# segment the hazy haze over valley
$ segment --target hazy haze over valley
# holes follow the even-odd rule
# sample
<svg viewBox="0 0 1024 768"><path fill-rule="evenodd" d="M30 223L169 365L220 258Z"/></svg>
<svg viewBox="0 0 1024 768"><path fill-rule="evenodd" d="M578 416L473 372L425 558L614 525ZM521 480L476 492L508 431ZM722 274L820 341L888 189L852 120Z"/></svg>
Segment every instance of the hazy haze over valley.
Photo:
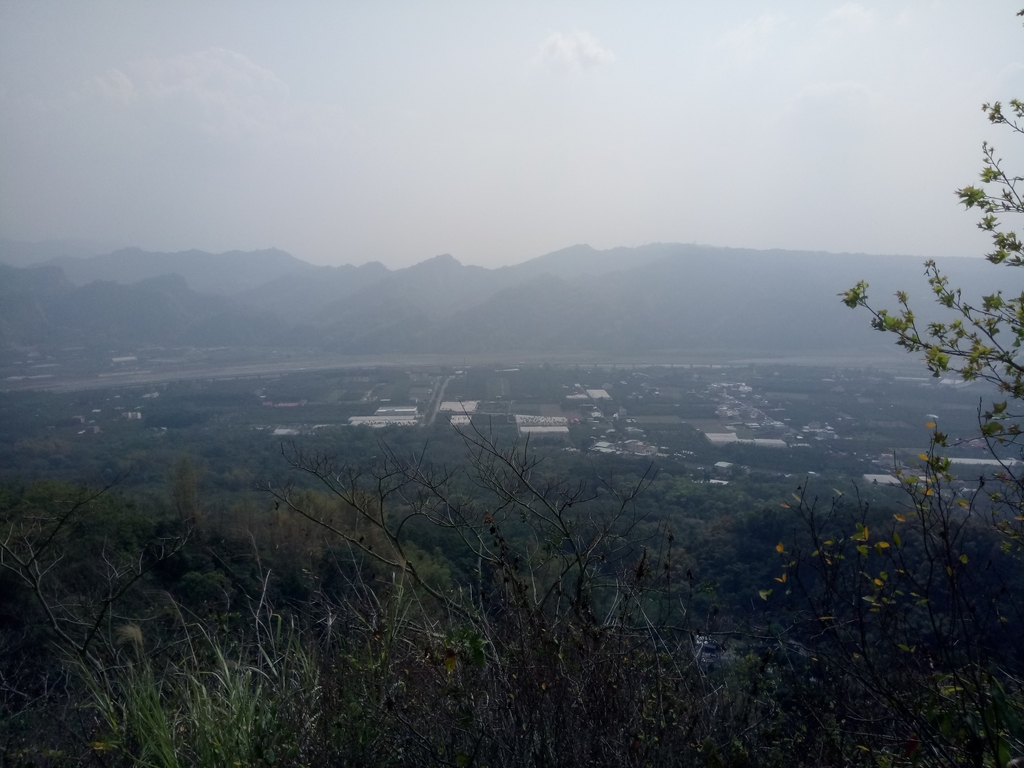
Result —
<svg viewBox="0 0 1024 768"><path fill-rule="evenodd" d="M981 140L993 136L977 105L1019 94L1024 79L1014 2L936 2L650 4L641 10L608 3L535 3L252 6L240 3L4 3L0 8L0 236L20 241L89 240L75 247L96 254L131 245L152 251L281 249L316 265L383 263L394 270L446 252L464 263L497 268L581 242L602 249L658 242L696 242L720 246L943 256L980 254L986 241L950 193L975 178Z"/></svg>
<svg viewBox="0 0 1024 768"><path fill-rule="evenodd" d="M16 363L30 346L86 348L97 362L145 349L226 347L251 350L257 360L278 347L312 355L716 355L730 359L830 355L856 361L891 354L865 322L851 322L836 295L865 278L878 299L904 287L923 305L922 258L933 256L970 297L992 289L981 258L987 242L951 193L976 178L977 148L992 128L977 109L979 98L1011 98L1024 84L1010 3L966 9L955 3L733 3L723 10L655 3L640 14L612 4L493 4L482 10L452 3L271 7L99 3L88 7L45 3L0 6L0 344Z"/></svg>
<svg viewBox="0 0 1024 768"><path fill-rule="evenodd" d="M273 348L297 349L311 355L488 355L613 356L633 361L657 354L740 359L754 357L837 358L853 363L901 354L884 344L866 322L853 322L836 295L862 278L883 298L908 285L921 306L921 321L933 319L919 261L913 258L787 251L762 251L662 243L600 251L585 245L573 246L512 266L495 269L464 265L447 253L396 271L377 263L332 267L314 266L279 250L214 254L202 252L158 253L129 248L94 256L48 258L28 267L3 266L6 252L23 255L32 249L0 242L0 347L21 358L19 350L35 345L84 347L105 362L108 349L134 355L145 347L241 347L260 360ZM988 263L982 259L940 259L942 269L975 301L989 288ZM147 356L166 358L162 350Z"/></svg>

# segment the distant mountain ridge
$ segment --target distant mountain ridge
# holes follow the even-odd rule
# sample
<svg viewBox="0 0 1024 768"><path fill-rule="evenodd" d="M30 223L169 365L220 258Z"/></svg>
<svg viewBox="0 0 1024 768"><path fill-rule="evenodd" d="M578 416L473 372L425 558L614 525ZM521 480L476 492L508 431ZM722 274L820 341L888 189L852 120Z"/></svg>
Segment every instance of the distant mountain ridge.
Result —
<svg viewBox="0 0 1024 768"><path fill-rule="evenodd" d="M907 289L924 323L934 314L921 259L654 243L647 246L601 250L578 244L516 265L494 269L464 265L447 253L397 271L374 262L360 266L316 267L277 249L212 254L196 251L166 254L127 249L84 258L60 257L34 268L0 267L0 281L18 290L0 289L0 345L9 346L70 339L139 344L280 346L291 344L343 353L426 352L457 354L500 351L637 353L645 350L716 351L781 354L883 347L864 316L855 317L836 296L862 278L869 281L875 302L885 306L896 289ZM966 296L976 297L1001 285L1007 293L1022 290L1017 271L993 266L981 259L942 259L939 264Z"/></svg>
<svg viewBox="0 0 1024 768"><path fill-rule="evenodd" d="M101 280L129 284L170 274L181 276L191 289L201 293L230 295L254 288L287 275L314 268L310 265L277 248L250 252L234 251L216 254L195 250L173 253L148 252L137 248L125 248L111 253L83 258L62 257L51 260L47 264L61 267L68 278L78 286Z"/></svg>
<svg viewBox="0 0 1024 768"><path fill-rule="evenodd" d="M259 346L287 341L286 334L272 315L252 311L223 298L201 294L191 290L180 275L165 275L125 285L109 281L96 281L78 287L67 280L60 268L52 266L21 268L0 265L0 315L0 348L52 344L82 344L96 347L170 344Z"/></svg>
<svg viewBox="0 0 1024 768"><path fill-rule="evenodd" d="M0 263L12 266L33 266L42 264L54 259L65 257L83 258L112 252L122 246L79 239L60 239L37 242L29 242L0 238Z"/></svg>

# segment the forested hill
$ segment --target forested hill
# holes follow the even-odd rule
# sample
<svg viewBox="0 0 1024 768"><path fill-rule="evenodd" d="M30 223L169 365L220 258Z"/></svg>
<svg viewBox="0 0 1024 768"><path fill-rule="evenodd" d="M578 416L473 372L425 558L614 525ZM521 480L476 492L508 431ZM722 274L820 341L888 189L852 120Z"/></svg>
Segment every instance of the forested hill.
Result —
<svg viewBox="0 0 1024 768"><path fill-rule="evenodd" d="M446 254L404 269L390 270L376 262L361 266L317 267L276 249L246 253L150 253L131 248L96 256L55 258L35 267L3 267L0 296L0 342L7 347L43 343L155 344L277 346L292 344L339 353L628 352L664 350L778 354L840 352L882 349L865 321L855 321L837 295L863 278L871 284L871 294L883 306L898 289L907 290L922 320L927 322L932 302L920 258L738 249L676 244L655 244L599 251L581 244L498 270L465 265ZM980 297L983 287L1001 283L1006 293L1021 292L1020 275L978 259L943 259L938 263L969 299ZM1002 269L1001 282L992 273Z"/></svg>

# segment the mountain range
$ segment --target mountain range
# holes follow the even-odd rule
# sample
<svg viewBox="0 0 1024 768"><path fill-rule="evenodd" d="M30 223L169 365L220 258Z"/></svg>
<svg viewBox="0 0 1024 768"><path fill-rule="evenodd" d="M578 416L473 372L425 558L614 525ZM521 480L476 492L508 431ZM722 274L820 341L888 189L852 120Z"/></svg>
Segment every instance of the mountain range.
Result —
<svg viewBox="0 0 1024 768"><path fill-rule="evenodd" d="M920 258L662 244L600 250L579 244L516 265L494 269L464 265L448 254L393 271L378 263L332 267L314 266L278 249L214 254L197 251L155 253L133 248L89 254L53 247L35 249L0 239L0 347L13 348L54 342L120 349L132 345L247 346L290 346L340 353L439 353L524 352L633 354L654 351L759 355L830 354L889 349L890 345L871 331L867 317L844 308L836 295L862 279L869 281L875 304L892 306L895 290L906 289L923 322L936 316ZM1022 290L1016 271L993 266L981 259L939 259L951 282L974 299L999 287L1008 293Z"/></svg>

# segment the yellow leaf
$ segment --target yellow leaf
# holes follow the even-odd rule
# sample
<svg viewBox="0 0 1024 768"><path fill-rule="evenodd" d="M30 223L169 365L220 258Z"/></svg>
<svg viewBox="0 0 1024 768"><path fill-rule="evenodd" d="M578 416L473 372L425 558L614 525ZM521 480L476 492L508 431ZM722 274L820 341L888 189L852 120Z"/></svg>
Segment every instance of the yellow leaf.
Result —
<svg viewBox="0 0 1024 768"><path fill-rule="evenodd" d="M906 522L906 517L902 514L896 513L898 514L894 514L894 517L897 521L902 522Z"/></svg>
<svg viewBox="0 0 1024 768"><path fill-rule="evenodd" d="M924 461L928 461L929 460L929 456L928 455L923 453L918 453L918 458Z"/></svg>
<svg viewBox="0 0 1024 768"><path fill-rule="evenodd" d="M764 600L768 600L768 596L772 594L772 590L768 589L770 590L760 590L759 593L760 597Z"/></svg>
<svg viewBox="0 0 1024 768"><path fill-rule="evenodd" d="M785 583L787 579L787 574L783 573L781 577L776 577L775 580L781 583Z"/></svg>
<svg viewBox="0 0 1024 768"><path fill-rule="evenodd" d="M784 544L781 542L777 544L775 549L778 553L782 553L785 551L784 548Z"/></svg>
<svg viewBox="0 0 1024 768"><path fill-rule="evenodd" d="M929 421L931 422L926 423L925 427L929 429L935 428L937 424L933 421Z"/></svg>
<svg viewBox="0 0 1024 768"><path fill-rule="evenodd" d="M968 501L964 499L958 499L957 502L958 506L965 509L969 508L970 505Z"/></svg>

